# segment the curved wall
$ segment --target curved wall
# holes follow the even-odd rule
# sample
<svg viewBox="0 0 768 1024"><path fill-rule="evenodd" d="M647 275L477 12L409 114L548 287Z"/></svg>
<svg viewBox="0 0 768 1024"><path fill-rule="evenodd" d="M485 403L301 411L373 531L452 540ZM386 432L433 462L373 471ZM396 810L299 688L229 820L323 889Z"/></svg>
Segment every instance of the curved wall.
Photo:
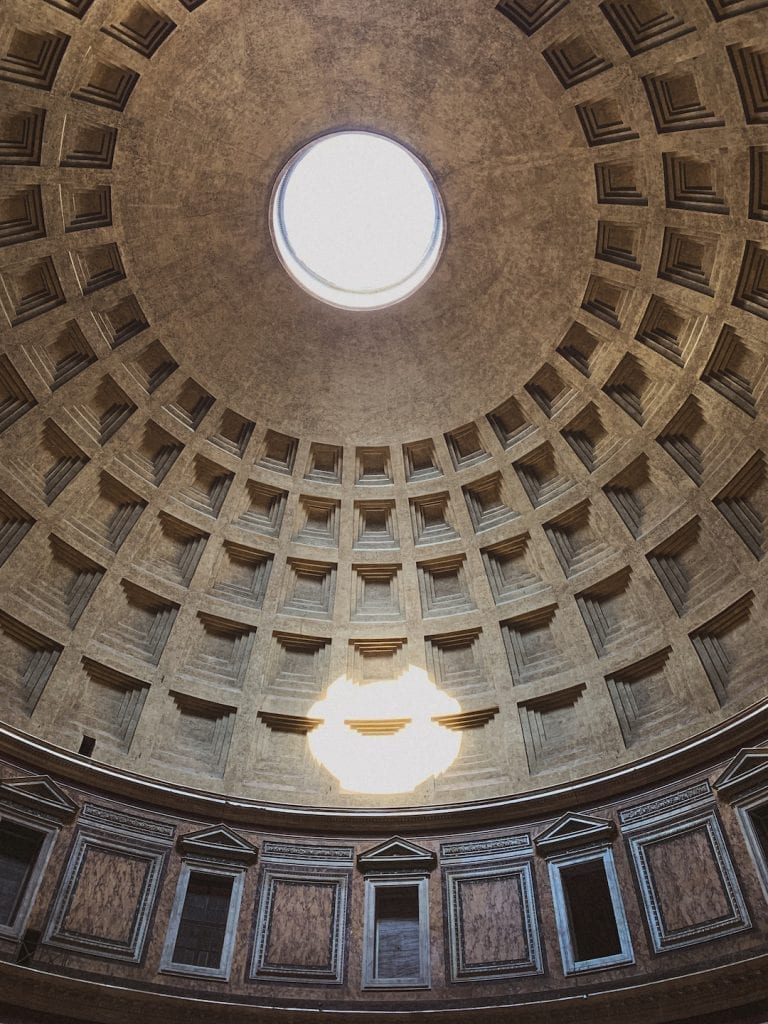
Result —
<svg viewBox="0 0 768 1024"><path fill-rule="evenodd" d="M282 811L234 802L213 808L207 795L178 790L172 808L159 806L146 784L116 774L98 781L85 762L3 732L0 790L0 827L13 821L55 836L43 871L34 877L35 900L16 923L17 936L0 935L4 999L30 1011L64 1010L74 1019L128 1022L144 1011L169 1019L236 1020L257 1012L260 1019L298 1020L329 1012L339 1019L363 1013L394 1021L422 1009L442 1019L548 1021L683 1020L764 1021L765 1000L767 847L757 838L768 807L768 754L765 747L733 748L757 729L764 721L742 722L738 733L719 736L698 751L699 768L685 770L681 756L663 784L628 790L607 801L587 803L570 794L571 808L562 814L552 810L562 796L542 790L536 807L476 808L486 824L472 824L472 809L427 808L407 816L384 812L372 821L319 811L290 819ZM372 985L363 974L371 945L364 931L366 892L376 879L406 885L425 878L429 902L422 921L428 967L420 983ZM624 953L616 964L569 962L562 942L570 927L557 923L557 872L597 861L615 873L617 915L625 915ZM230 929L231 962L219 977L169 963L186 872L235 876L241 885ZM594 925L597 897L593 889L588 913Z"/></svg>

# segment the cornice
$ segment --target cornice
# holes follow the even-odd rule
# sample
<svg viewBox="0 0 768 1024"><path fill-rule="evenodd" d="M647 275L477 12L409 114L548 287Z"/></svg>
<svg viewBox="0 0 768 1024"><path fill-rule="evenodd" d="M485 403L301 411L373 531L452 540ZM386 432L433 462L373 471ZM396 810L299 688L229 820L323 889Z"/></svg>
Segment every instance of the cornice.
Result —
<svg viewBox="0 0 768 1024"><path fill-rule="evenodd" d="M244 826L292 832L371 834L416 833L458 831L469 827L503 825L523 819L543 818L581 807L598 804L710 766L768 734L768 699L748 708L726 722L655 755L571 783L490 800L438 806L375 808L339 808L273 804L177 786L92 761L24 734L8 726L0 725L0 753L15 765L37 773L46 773L66 783L118 799L128 799L161 810Z"/></svg>
<svg viewBox="0 0 768 1024"><path fill-rule="evenodd" d="M96 979L77 978L0 962L0 991L17 1006L40 1012L66 1006L67 1019L97 1021L101 1024L132 1024L143 1013L161 1014L166 1024L185 1024L190 1018L202 1024L233 1024L257 1021L261 1024L295 1024L299 1021L310 1022L332 1011L335 1020L375 1020L381 1024L394 1024L414 1018L421 1008L435 1024L461 1024L465 1021L506 1023L514 1016L515 1024L620 1024L642 1020L644 1024L662 1024L684 1004L687 1016L743 1006L764 998L768 987L768 953L744 961L689 973L682 977L660 979L635 985L575 994L551 992L538 998L535 1004L521 1000L498 998L493 1006L481 1005L441 1006L434 1004L387 1007L362 1003L353 1006L260 1004L256 999L225 1001L216 993L179 996L156 989L140 989Z"/></svg>

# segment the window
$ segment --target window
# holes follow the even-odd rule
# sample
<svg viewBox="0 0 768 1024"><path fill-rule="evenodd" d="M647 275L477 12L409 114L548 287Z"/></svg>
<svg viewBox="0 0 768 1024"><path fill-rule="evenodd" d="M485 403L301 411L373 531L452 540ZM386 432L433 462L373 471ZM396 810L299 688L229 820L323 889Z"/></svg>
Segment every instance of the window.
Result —
<svg viewBox="0 0 768 1024"><path fill-rule="evenodd" d="M425 877L408 879L400 876L393 878L366 878L364 987L400 988L427 987L429 983L429 950L427 881Z"/></svg>
<svg viewBox="0 0 768 1024"><path fill-rule="evenodd" d="M761 789L756 796L751 796L742 804L738 807L738 811L751 855L756 867L757 871L766 899L768 899L768 804L765 791Z"/></svg>
<svg viewBox="0 0 768 1024"><path fill-rule="evenodd" d="M226 929L232 890L233 879L194 873L190 874L173 955L174 963L216 969L220 967L226 935Z"/></svg>
<svg viewBox="0 0 768 1024"><path fill-rule="evenodd" d="M414 886L394 886L377 889L375 895L375 908L374 967L375 977L379 979L399 979L417 976L420 972L419 927L419 908L418 889Z"/></svg>
<svg viewBox="0 0 768 1024"><path fill-rule="evenodd" d="M577 864L562 870L561 877L576 961L580 962L597 960L616 955L622 951L605 871L601 861L592 861L584 864Z"/></svg>
<svg viewBox="0 0 768 1024"><path fill-rule="evenodd" d="M714 788L721 799L732 804L740 820L750 854L755 865L765 897L768 901L768 750L762 747L746 747L741 749L714 783Z"/></svg>
<svg viewBox="0 0 768 1024"><path fill-rule="evenodd" d="M768 863L768 804L753 808L749 813L757 843L764 860Z"/></svg>
<svg viewBox="0 0 768 1024"><path fill-rule="evenodd" d="M564 970L566 974L605 968L631 962L633 953L611 851L604 850L556 858L548 862Z"/></svg>
<svg viewBox="0 0 768 1024"><path fill-rule="evenodd" d="M358 867L365 875L365 894L363 988L422 988L430 985L430 968L428 878L436 863L435 853L396 836L357 856Z"/></svg>
<svg viewBox="0 0 768 1024"><path fill-rule="evenodd" d="M199 869L187 862L182 866L160 970L175 973L190 973L226 979L229 975L243 883L243 873L238 870Z"/></svg>
<svg viewBox="0 0 768 1024"><path fill-rule="evenodd" d="M4 817L0 821L0 935L15 937L22 933L28 912L37 889L55 833L32 828L19 821Z"/></svg>

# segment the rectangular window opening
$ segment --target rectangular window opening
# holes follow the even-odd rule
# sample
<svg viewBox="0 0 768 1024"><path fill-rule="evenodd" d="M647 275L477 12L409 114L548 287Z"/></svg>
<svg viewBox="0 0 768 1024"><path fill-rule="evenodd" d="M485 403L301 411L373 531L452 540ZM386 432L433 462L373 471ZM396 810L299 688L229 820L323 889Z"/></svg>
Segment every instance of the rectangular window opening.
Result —
<svg viewBox="0 0 768 1024"><path fill-rule="evenodd" d="M45 834L10 821L3 821L0 825L0 925L13 926L28 887L45 839Z"/></svg>
<svg viewBox="0 0 768 1024"><path fill-rule="evenodd" d="M603 861L599 859L572 865L562 869L561 876L575 960L579 962L592 961L622 954L622 946L617 925L613 903Z"/></svg>
<svg viewBox="0 0 768 1024"><path fill-rule="evenodd" d="M634 954L611 849L560 855L549 861L549 871L555 905L555 912L564 970L566 974L604 969L634 962Z"/></svg>
<svg viewBox="0 0 768 1024"><path fill-rule="evenodd" d="M768 863L768 804L753 808L749 812L749 814L760 851L766 863Z"/></svg>
<svg viewBox="0 0 768 1024"><path fill-rule="evenodd" d="M405 886L389 886L377 888L375 895L374 978L381 980L394 980L418 977L421 973L419 905L419 891L417 885Z"/></svg>
<svg viewBox="0 0 768 1024"><path fill-rule="evenodd" d="M197 967L216 969L220 968L225 943L234 878L191 871L184 901L173 954L173 963Z"/></svg>
<svg viewBox="0 0 768 1024"><path fill-rule="evenodd" d="M366 877L363 973L363 988L395 989L425 988L430 986L430 956L428 900L428 877L409 873L385 877Z"/></svg>
<svg viewBox="0 0 768 1024"><path fill-rule="evenodd" d="M84 734L81 741L78 752L81 755L85 757L92 757L94 750L96 741L95 738Z"/></svg>

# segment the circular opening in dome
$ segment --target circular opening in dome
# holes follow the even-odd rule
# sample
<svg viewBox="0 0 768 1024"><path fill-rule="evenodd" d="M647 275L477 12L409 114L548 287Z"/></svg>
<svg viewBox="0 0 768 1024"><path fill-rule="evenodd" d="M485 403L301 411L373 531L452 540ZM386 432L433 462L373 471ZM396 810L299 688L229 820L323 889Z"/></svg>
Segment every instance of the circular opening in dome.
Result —
<svg viewBox="0 0 768 1024"><path fill-rule="evenodd" d="M289 274L302 288L328 304L347 309L377 309L397 303L416 291L433 272L443 248L445 221L443 205L429 170L405 147L382 135L360 131L344 131L323 136L298 151L280 173L272 196L271 227L276 251Z"/></svg>

